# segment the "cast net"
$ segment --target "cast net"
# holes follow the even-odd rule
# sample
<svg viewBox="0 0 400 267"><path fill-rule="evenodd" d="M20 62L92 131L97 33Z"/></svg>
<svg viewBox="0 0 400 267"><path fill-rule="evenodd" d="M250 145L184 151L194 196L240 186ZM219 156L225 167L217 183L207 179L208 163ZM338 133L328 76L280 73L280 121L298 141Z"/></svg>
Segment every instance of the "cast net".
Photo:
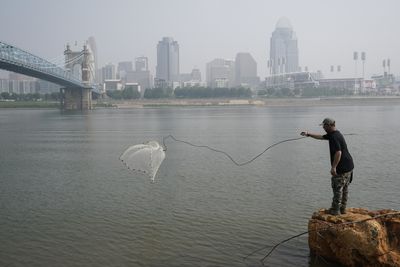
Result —
<svg viewBox="0 0 400 267"><path fill-rule="evenodd" d="M161 164L165 158L165 153L163 147L156 141L150 141L143 144L139 144L131 146L124 151L120 157L120 160L131 170L138 173L146 175L150 177L151 181L154 181L155 176Z"/></svg>
<svg viewBox="0 0 400 267"><path fill-rule="evenodd" d="M147 174L151 179L153 181L161 164L165 158L165 152L167 149L165 142L166 139L170 138L176 142L180 142L197 148L202 148L210 150L214 152L220 153L226 156L230 160L237 166L241 166L246 165L252 162L258 158L271 148L280 144L291 141L302 139L307 137L294 138L283 140L273 144L264 149L263 151L249 160L242 162L238 162L231 156L227 153L221 150L216 149L205 145L199 145L191 143L187 141L180 140L171 135L167 135L169 136L163 137L163 147L156 141L150 141L146 143L134 145L125 150L120 157L120 160L131 170L143 174Z"/></svg>

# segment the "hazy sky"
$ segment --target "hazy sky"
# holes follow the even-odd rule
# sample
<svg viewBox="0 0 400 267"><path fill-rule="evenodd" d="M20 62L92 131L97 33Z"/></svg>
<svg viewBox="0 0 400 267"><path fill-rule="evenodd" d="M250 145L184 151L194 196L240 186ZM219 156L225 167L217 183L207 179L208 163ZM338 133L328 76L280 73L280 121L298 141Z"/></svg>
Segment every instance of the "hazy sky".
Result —
<svg viewBox="0 0 400 267"><path fill-rule="evenodd" d="M332 1L316 0L200 0L115 0L111 1L99 0L72 0L68 1L50 0L0 0L0 40L17 46L47 59L52 59L62 54L66 43L74 44L76 40L81 45L90 35L96 38L100 66L110 62L133 61L135 57L143 55L149 58L151 71L155 74L156 56L156 45L163 36L173 37L180 44L180 73L191 72L193 67L199 67L205 79L205 64L215 58L234 59L237 52L250 52L258 64L258 74L263 80L267 72L267 60L270 48L269 41L278 19L283 16L289 19L298 38L299 56L300 66L308 66L310 70L322 70L326 76L330 75L330 65L342 65L342 76L355 76L355 63L352 57L353 51L365 51L367 56L365 67L366 75L382 72L382 59L391 58L391 72L400 75L400 35L399 22L400 0L336 0ZM362 66L359 61L357 74L361 75Z"/></svg>

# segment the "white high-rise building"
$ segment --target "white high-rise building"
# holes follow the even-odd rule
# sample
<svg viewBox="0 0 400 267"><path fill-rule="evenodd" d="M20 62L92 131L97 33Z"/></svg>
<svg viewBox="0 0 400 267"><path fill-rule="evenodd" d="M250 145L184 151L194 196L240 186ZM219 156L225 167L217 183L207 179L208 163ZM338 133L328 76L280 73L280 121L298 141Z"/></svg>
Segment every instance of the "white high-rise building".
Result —
<svg viewBox="0 0 400 267"><path fill-rule="evenodd" d="M207 86L214 88L221 87L225 87L230 88L235 86L235 62L231 60L221 59L216 59L206 64L206 71Z"/></svg>
<svg viewBox="0 0 400 267"><path fill-rule="evenodd" d="M168 83L174 82L175 81L179 81L179 46L177 42L172 39L174 38L169 37L165 37L157 44L157 56L156 77L158 80L162 80Z"/></svg>
<svg viewBox="0 0 400 267"><path fill-rule="evenodd" d="M144 56L140 56L135 59L135 71L148 71L148 58Z"/></svg>
<svg viewBox="0 0 400 267"><path fill-rule="evenodd" d="M283 17L279 19L276 25L276 29L272 34L270 41L270 58L268 64L270 70L270 74L277 74L295 72L299 72L299 64L298 53L297 38L291 24L287 18Z"/></svg>
<svg viewBox="0 0 400 267"><path fill-rule="evenodd" d="M89 63L92 69L91 70L91 75L94 76L93 79L96 83L100 83L101 81L98 76L100 76L98 70L98 55L96 42L94 37L92 35L87 41L87 47L91 53L90 62Z"/></svg>

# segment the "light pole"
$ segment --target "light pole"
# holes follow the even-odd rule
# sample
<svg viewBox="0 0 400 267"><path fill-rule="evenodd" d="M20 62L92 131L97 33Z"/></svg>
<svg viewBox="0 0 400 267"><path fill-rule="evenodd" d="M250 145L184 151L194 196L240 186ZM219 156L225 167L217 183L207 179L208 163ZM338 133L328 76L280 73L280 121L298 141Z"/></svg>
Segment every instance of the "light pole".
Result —
<svg viewBox="0 0 400 267"><path fill-rule="evenodd" d="M362 77L364 80L364 76L365 66L366 54L365 52L361 52L362 68L363 66L362 73Z"/></svg>
<svg viewBox="0 0 400 267"><path fill-rule="evenodd" d="M387 75L386 70L386 60L384 59L382 63L383 68L384 72L384 76L386 76Z"/></svg>
<svg viewBox="0 0 400 267"><path fill-rule="evenodd" d="M266 87L267 89L271 81L269 80L271 80L272 64L272 59L268 59L270 60L267 60L267 66L269 70L269 75L266 80Z"/></svg>
<svg viewBox="0 0 400 267"><path fill-rule="evenodd" d="M356 93L356 89L357 89L356 85L357 77L357 68L358 56L358 52L353 52L353 59L355 62L355 71L354 86L354 93Z"/></svg>
<svg viewBox="0 0 400 267"><path fill-rule="evenodd" d="M357 68L358 56L358 52L353 52L353 59L355 62L355 77L357 77Z"/></svg>
<svg viewBox="0 0 400 267"><path fill-rule="evenodd" d="M365 52L361 52L360 55L361 55L362 67L362 75L359 86L361 88L359 89L364 89L365 68L366 53ZM355 62L355 77L354 86L356 92L357 77L358 73L358 71L357 73L358 61L358 52L356 51L354 52L353 53L353 58Z"/></svg>
<svg viewBox="0 0 400 267"><path fill-rule="evenodd" d="M361 52L362 68L362 85L361 87L363 91L364 89L364 83L365 67L366 54L365 52Z"/></svg>

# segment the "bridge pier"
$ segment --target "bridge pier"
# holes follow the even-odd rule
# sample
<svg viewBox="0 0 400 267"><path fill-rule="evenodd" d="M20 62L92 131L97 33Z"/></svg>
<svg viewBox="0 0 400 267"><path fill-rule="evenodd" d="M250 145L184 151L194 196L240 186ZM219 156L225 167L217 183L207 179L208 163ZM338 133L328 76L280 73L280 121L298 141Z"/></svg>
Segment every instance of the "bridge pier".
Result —
<svg viewBox="0 0 400 267"><path fill-rule="evenodd" d="M61 90L60 88L61 97L60 101L61 107L61 109L66 110L88 110L92 109L92 98L91 89L87 88L62 88Z"/></svg>

